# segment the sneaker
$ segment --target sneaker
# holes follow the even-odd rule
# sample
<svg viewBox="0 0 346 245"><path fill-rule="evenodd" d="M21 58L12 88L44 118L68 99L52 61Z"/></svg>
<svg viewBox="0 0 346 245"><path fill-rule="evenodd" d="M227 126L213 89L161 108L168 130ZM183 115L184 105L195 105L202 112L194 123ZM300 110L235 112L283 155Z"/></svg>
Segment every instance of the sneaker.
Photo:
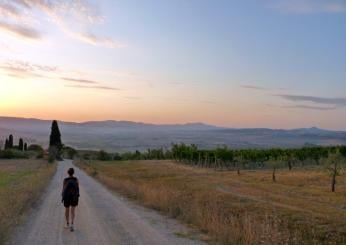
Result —
<svg viewBox="0 0 346 245"><path fill-rule="evenodd" d="M71 232L75 231L74 230L73 224L71 224L70 229Z"/></svg>
<svg viewBox="0 0 346 245"><path fill-rule="evenodd" d="M64 225L64 227L65 229L69 229L70 227L68 223Z"/></svg>

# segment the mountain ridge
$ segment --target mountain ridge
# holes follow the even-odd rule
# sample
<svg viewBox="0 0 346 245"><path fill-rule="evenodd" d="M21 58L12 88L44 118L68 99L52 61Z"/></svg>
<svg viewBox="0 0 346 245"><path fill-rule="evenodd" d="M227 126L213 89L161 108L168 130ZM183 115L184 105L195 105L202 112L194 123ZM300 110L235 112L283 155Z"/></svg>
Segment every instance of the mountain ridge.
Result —
<svg viewBox="0 0 346 245"><path fill-rule="evenodd" d="M85 126L93 125L102 126L116 126L121 125L140 126L163 127L173 127L177 126L184 127L184 126L191 127L195 126L198 127L204 127L212 129L231 130L260 130L283 131L303 131L326 132L346 132L342 130L336 130L320 128L315 126L310 127L292 128L281 128L259 127L250 127L246 128L228 127L214 125L201 122L174 123L157 124L155 123L147 123L138 121L120 120L116 120L108 119L106 120L94 120L78 122L59 120L57 121L61 124L76 125ZM9 120L22 121L29 122L27 121L36 122L40 122L51 123L53 119L51 120L47 119L16 117L0 116L0 123L4 120L8 121Z"/></svg>
<svg viewBox="0 0 346 245"><path fill-rule="evenodd" d="M169 124L154 124L126 121L104 120L106 121L69 122L58 121L64 144L81 149L91 149L95 150L102 149L109 151L120 152L139 150L145 151L149 148L159 148L163 147L168 148L174 143L196 144L201 148L213 148L222 146L226 146L232 148L265 148L276 147L283 148L294 148L309 145L337 145L342 144L346 145L346 132L321 129L316 127L289 129L251 128L230 128L220 127L203 123ZM47 146L48 142L51 124L51 120L44 120L32 118L8 117L0 117L0 147L3 147L4 140L9 134L13 134L17 142L19 137L24 138L27 143L36 143Z"/></svg>

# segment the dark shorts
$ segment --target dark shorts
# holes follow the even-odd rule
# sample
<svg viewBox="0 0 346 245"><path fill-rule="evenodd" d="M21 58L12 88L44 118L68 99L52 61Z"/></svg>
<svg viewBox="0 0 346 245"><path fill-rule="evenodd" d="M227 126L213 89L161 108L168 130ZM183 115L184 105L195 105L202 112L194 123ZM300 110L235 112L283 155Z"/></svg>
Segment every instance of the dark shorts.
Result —
<svg viewBox="0 0 346 245"><path fill-rule="evenodd" d="M71 206L74 207L78 206L78 204L79 198L77 197L68 197L64 198L64 206L67 208Z"/></svg>

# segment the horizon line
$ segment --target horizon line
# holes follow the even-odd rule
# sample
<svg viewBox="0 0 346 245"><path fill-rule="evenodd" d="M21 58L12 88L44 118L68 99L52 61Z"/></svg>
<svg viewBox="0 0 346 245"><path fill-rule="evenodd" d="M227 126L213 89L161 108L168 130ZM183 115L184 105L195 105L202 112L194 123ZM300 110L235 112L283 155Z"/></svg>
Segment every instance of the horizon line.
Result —
<svg viewBox="0 0 346 245"><path fill-rule="evenodd" d="M317 129L338 132L346 132L346 130L340 130L324 128L315 126L307 127L282 128L260 127L240 127L222 126L206 123L200 121L195 122L177 123L158 123L138 121L120 120L110 119L98 120L76 121L69 121L57 119L45 119L33 117L29 117L9 116L4 116L0 115L0 119L6 118L9 119L21 119L26 120L49 121L53 121L55 120L62 123L73 124L82 124L102 122L125 122L130 123L143 124L157 126L180 126L196 124L200 124L206 126L213 127L221 129L233 129L237 130L250 129L258 129L281 130L286 130L307 129L311 129L315 128Z"/></svg>

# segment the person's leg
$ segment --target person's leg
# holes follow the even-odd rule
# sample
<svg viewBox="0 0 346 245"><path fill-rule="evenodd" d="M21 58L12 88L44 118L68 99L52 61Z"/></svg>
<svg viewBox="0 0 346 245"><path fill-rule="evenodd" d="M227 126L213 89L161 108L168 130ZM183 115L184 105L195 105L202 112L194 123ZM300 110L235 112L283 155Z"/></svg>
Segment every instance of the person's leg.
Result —
<svg viewBox="0 0 346 245"><path fill-rule="evenodd" d="M69 223L69 218L70 208L69 207L65 207L65 215L67 226Z"/></svg>
<svg viewBox="0 0 346 245"><path fill-rule="evenodd" d="M75 214L75 208L77 208L72 206L71 209L71 224L73 225L74 224Z"/></svg>

